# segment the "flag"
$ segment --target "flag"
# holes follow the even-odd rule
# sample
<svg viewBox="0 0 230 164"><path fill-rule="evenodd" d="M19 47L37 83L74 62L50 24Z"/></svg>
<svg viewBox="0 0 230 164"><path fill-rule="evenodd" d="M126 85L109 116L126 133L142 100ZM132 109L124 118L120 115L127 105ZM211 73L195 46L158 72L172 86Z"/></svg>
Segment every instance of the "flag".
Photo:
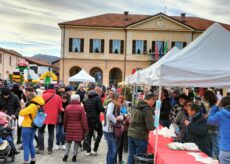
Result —
<svg viewBox="0 0 230 164"><path fill-rule="evenodd" d="M155 44L155 60L158 60L159 56L159 54L157 42Z"/></svg>
<svg viewBox="0 0 230 164"><path fill-rule="evenodd" d="M165 41L164 48L164 53L165 55L168 51L168 41Z"/></svg>

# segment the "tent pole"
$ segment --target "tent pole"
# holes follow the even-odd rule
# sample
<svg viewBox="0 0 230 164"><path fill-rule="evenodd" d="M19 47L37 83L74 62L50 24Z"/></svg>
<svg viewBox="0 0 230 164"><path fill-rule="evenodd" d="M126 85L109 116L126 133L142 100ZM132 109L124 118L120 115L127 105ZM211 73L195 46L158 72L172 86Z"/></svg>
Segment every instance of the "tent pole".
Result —
<svg viewBox="0 0 230 164"><path fill-rule="evenodd" d="M160 126L156 127L156 132L155 136L156 134L155 142L155 146L154 159L154 163L156 163L157 151L158 145L157 147L158 143L158 133L159 127ZM159 89L158 100L161 101L162 87L160 84ZM160 110L159 112L159 118L160 116Z"/></svg>
<svg viewBox="0 0 230 164"><path fill-rule="evenodd" d="M134 96L135 88L135 84L134 84L132 92L132 107L134 104Z"/></svg>

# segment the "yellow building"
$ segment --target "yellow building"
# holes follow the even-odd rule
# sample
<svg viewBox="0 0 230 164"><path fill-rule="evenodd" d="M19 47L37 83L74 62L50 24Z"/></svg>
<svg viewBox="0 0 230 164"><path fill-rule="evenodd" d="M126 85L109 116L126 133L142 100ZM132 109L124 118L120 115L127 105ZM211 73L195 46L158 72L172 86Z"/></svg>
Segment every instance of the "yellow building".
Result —
<svg viewBox="0 0 230 164"><path fill-rule="evenodd" d="M175 46L182 48L189 44L212 24L215 23L212 21L195 17L187 17L184 13L179 16L169 16L162 13L154 15L134 15L124 11L124 14L107 14L60 23L58 24L61 29L61 48L60 71L60 80L63 80L68 85L68 78L79 72L82 68L95 77L97 82L107 85L116 84L124 80L126 75L130 75L135 68L144 68L148 66L164 55L169 49ZM230 30L230 25L222 25L229 30Z"/></svg>

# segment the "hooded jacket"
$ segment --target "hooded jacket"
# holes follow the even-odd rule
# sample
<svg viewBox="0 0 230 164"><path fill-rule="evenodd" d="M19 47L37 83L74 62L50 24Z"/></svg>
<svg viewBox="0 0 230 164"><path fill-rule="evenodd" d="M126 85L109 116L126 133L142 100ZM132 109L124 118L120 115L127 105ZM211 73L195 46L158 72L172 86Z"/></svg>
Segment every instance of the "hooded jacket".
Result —
<svg viewBox="0 0 230 164"><path fill-rule="evenodd" d="M137 106L132 109L130 126L129 127L128 132L128 136L135 138L133 139L148 140L149 131L155 130L154 129L153 111L153 110L145 101L141 100L140 100L137 105Z"/></svg>
<svg viewBox="0 0 230 164"><path fill-rule="evenodd" d="M197 113L192 119L191 123L187 126L186 133L186 142L190 142L194 143L198 146L200 150L207 154L209 156L213 155L212 154L211 149L211 143L208 135L207 120L200 114L202 113Z"/></svg>
<svg viewBox="0 0 230 164"><path fill-rule="evenodd" d="M230 151L230 117L230 106L228 107L222 108L219 112L219 108L217 106L213 106L209 114L208 119L208 124L212 125L216 125L219 126L219 131L220 139L219 146L220 150L226 151Z"/></svg>
<svg viewBox="0 0 230 164"><path fill-rule="evenodd" d="M45 118L44 124L47 124L56 125L58 120L58 115L61 111L62 107L62 100L60 96L56 94L55 90L53 89L49 89L45 91L42 96L46 103L45 102L44 108L45 112L47 115L46 120ZM51 98L48 102L46 101L50 98ZM50 97L53 96L52 98Z"/></svg>
<svg viewBox="0 0 230 164"><path fill-rule="evenodd" d="M6 114L10 116L13 115L17 116L19 111L21 107L20 108L20 103L18 98L15 94L11 92L9 95L11 96L7 99L4 99L2 95L0 97L0 103L1 108L5 109L7 111Z"/></svg>
<svg viewBox="0 0 230 164"><path fill-rule="evenodd" d="M67 141L74 141L78 142L82 141L85 137L85 133L86 134L88 130L88 126L85 111L83 105L82 107L79 101L74 100L67 106L64 113L65 113L64 122L65 136Z"/></svg>
<svg viewBox="0 0 230 164"><path fill-rule="evenodd" d="M101 99L97 93L93 91L88 94L88 97L85 101L84 105L87 117L87 119L98 119L99 121L100 117L100 112L104 112L105 110L102 104Z"/></svg>
<svg viewBox="0 0 230 164"><path fill-rule="evenodd" d="M36 118L37 110L41 107L39 105L41 105L42 107L45 103L44 99L41 96L37 96L35 97L31 100L30 105L20 111L19 114L20 116L24 116L24 119L22 123L22 127L31 127L32 119L31 121L30 114L34 120L35 116ZM38 105L36 104L40 104ZM34 102L36 103L33 103Z"/></svg>

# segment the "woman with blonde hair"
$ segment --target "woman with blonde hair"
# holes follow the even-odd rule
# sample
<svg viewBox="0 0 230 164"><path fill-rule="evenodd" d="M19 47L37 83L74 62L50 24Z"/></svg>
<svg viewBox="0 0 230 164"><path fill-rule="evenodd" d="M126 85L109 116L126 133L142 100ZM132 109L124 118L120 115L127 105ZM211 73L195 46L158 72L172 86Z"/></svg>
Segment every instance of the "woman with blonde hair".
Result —
<svg viewBox="0 0 230 164"><path fill-rule="evenodd" d="M31 93L26 94L27 100L29 101L29 105L25 108L21 110L19 114L20 116L24 116L24 119L22 123L22 139L24 154L24 164L29 163L29 153L31 156L31 160L30 164L35 164L35 149L33 143L35 133L35 129L32 126L33 119L35 118L39 108L45 104L45 103L44 99L40 96L36 96L34 93L30 92Z"/></svg>
<svg viewBox="0 0 230 164"><path fill-rule="evenodd" d="M117 138L115 137L114 130L115 127L112 125L115 125L117 123L122 122L124 118L121 113L121 97L119 97L119 94L115 93L113 93L112 97L112 101L108 104L107 113L106 111L105 121L103 129L105 139L107 142L108 149L107 154L106 164L113 164L117 163L116 159L117 153L117 149L118 145L117 142Z"/></svg>

